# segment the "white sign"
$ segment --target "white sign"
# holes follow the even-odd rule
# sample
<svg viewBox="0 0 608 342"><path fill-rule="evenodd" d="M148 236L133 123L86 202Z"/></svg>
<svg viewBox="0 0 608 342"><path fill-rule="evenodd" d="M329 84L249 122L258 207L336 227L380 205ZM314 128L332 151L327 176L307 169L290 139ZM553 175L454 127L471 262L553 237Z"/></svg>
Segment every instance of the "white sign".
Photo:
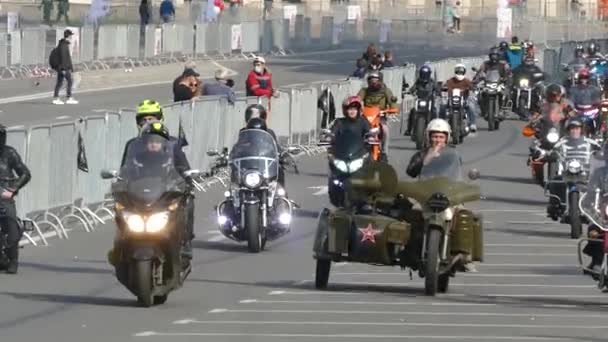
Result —
<svg viewBox="0 0 608 342"><path fill-rule="evenodd" d="M161 28L157 28L155 29L154 42L154 56L160 55L162 52L162 30Z"/></svg>
<svg viewBox="0 0 608 342"><path fill-rule="evenodd" d="M296 20L295 19L296 14L297 16L297 7L294 5L284 5L283 8L284 19Z"/></svg>
<svg viewBox="0 0 608 342"><path fill-rule="evenodd" d="M8 12L7 15L7 33L11 33L18 30L19 24L19 17L17 12Z"/></svg>
<svg viewBox="0 0 608 342"><path fill-rule="evenodd" d="M496 14L497 12L497 38L509 38L512 33L512 10L508 8L498 8Z"/></svg>
<svg viewBox="0 0 608 342"><path fill-rule="evenodd" d="M64 38L64 31L67 29L71 30L73 34L71 38L71 43L69 44L70 54L73 60L79 61L80 50L79 27L65 27L63 28L56 28L56 37L57 43Z"/></svg>
<svg viewBox="0 0 608 342"><path fill-rule="evenodd" d="M358 5L349 5L347 8L347 20L360 20L361 18L361 7Z"/></svg>
<svg viewBox="0 0 608 342"><path fill-rule="evenodd" d="M231 49L234 50L241 50L242 48L242 27L241 23L236 25L232 25L231 30Z"/></svg>
<svg viewBox="0 0 608 342"><path fill-rule="evenodd" d="M392 21L388 20L382 20L381 24L380 25L380 29L379 34L380 32L379 42L382 43L386 43L389 41L389 37L391 30L391 25Z"/></svg>

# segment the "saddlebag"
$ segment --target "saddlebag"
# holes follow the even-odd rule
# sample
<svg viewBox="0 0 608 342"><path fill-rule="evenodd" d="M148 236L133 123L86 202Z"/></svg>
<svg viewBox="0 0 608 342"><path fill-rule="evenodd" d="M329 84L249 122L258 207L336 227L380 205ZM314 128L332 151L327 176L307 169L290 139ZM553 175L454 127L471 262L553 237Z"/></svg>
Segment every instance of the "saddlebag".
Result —
<svg viewBox="0 0 608 342"><path fill-rule="evenodd" d="M460 253L471 255L473 261L482 261L483 257L483 240L481 219L473 214L470 210L464 209L458 209L454 215L453 222L453 228L451 232L451 252L453 255Z"/></svg>

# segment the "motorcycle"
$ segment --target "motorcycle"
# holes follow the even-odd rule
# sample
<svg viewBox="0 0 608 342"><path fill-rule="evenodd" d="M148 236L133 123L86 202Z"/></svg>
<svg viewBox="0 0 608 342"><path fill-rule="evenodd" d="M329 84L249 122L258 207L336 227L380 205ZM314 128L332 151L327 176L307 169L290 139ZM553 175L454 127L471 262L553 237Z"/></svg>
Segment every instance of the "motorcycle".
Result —
<svg viewBox="0 0 608 342"><path fill-rule="evenodd" d="M412 136L416 144L416 148L419 150L423 149L426 141L425 134L426 127L431 120L436 118L435 105L435 93L431 93L424 96L420 96L416 98L414 113L415 116Z"/></svg>
<svg viewBox="0 0 608 342"><path fill-rule="evenodd" d="M466 104L467 100L462 93L460 89L455 88L448 92L447 97L446 115L451 127L452 135L452 143L455 145L462 143L465 136L469 134L468 115L467 117Z"/></svg>
<svg viewBox="0 0 608 342"><path fill-rule="evenodd" d="M552 150L554 145L559 141L561 134L560 123L551 123L544 120L538 120L524 127L521 133L526 137L536 137L530 149L530 153L527 160L527 166L530 166L532 177L536 183L544 187L545 183L545 177L544 166L547 165L547 179L552 179L557 175L559 166L556 161L552 160L546 158L547 154Z"/></svg>
<svg viewBox="0 0 608 342"><path fill-rule="evenodd" d="M315 286L319 289L327 288L332 262L346 261L384 266L399 266L417 271L425 280L425 294L433 296L438 292L447 292L450 278L463 268L468 256L474 261L483 261L483 243L481 218L468 210L460 208L460 204L478 200L480 196L479 187L460 181L460 164L458 155L445 150L441 155L422 168L421 180L413 182L399 181L395 170L388 164L381 162L371 162L358 173L349 177L344 207L331 210L326 208L321 211L312 254L316 260ZM422 209L413 209L407 198L412 198L422 205ZM469 177L475 180L479 172L469 172Z"/></svg>
<svg viewBox="0 0 608 342"><path fill-rule="evenodd" d="M277 146L272 136L264 130L252 129L241 130L238 139L227 158L227 163L230 167L230 187L224 194L225 199L217 205L216 211L220 233L231 240L239 242L247 241L249 253L258 253L265 248L267 241L273 241L290 232L293 210L297 207L294 202L287 197L286 190L278 183L280 162L286 155L299 153L301 149L290 147L279 155ZM216 151L208 151L208 155L213 156L219 155Z"/></svg>
<svg viewBox="0 0 608 342"><path fill-rule="evenodd" d="M381 142L385 140L381 127L382 119L390 115L395 115L399 113L399 110L396 108L391 108L381 111L379 107L374 107L364 106L362 112L363 117L367 119L372 129L378 129L378 138ZM372 145L371 154L372 159L376 160L380 160L387 161L387 156L382 149L382 143ZM390 142L386 141L386 145Z"/></svg>
<svg viewBox="0 0 608 342"><path fill-rule="evenodd" d="M351 131L347 131L335 142L334 146L328 154L329 166L328 194L330 199L330 203L336 207L344 207L345 183L348 178L363 168L371 159L368 145L376 145L380 143L375 139L371 138L364 140L361 137L354 135ZM328 138L316 144L319 146L327 146L332 145ZM378 133L379 129L375 127L370 134L373 135ZM330 132L325 130L325 137L329 138Z"/></svg>
<svg viewBox="0 0 608 342"><path fill-rule="evenodd" d="M515 109L518 115L525 118L529 117L531 110L541 102L543 93L539 84L539 82L543 79L544 75L543 73L535 73L531 77L523 76L518 79L515 86L515 102L516 106Z"/></svg>
<svg viewBox="0 0 608 342"><path fill-rule="evenodd" d="M570 223L571 233L571 238L575 239L579 238L582 232L582 225L584 218L580 211L578 203L579 203L580 194L586 192L587 184L589 180L591 153L585 156L565 156L561 155L555 156L560 160L559 165L558 176L550 179L545 186L545 196L549 197L550 201L551 210L549 210L549 217L556 222L561 216L561 223Z"/></svg>
<svg viewBox="0 0 608 342"><path fill-rule="evenodd" d="M488 131L499 130L500 123L503 119L501 108L502 108L502 96L505 86L501 81L499 70L488 70L485 77L478 85L478 90L480 94L479 99L482 110L482 114L488 123Z"/></svg>
<svg viewBox="0 0 608 342"><path fill-rule="evenodd" d="M24 235L28 238L32 244L36 245L27 233L34 231L33 222L28 220L24 221L18 218L14 218L7 216L5 208L0 208L0 218L12 220L16 221L18 227L20 232L19 239ZM8 266L10 261L7 255L8 241L8 236L6 231L0 230L0 270L5 270ZM24 248L21 245L20 248Z"/></svg>
<svg viewBox="0 0 608 342"><path fill-rule="evenodd" d="M600 117L599 113L600 111L599 106L595 105L584 105L576 104L574 109L583 121L585 128L584 132L586 136L590 138L594 138L599 131L600 125Z"/></svg>
<svg viewBox="0 0 608 342"><path fill-rule="evenodd" d="M126 164L118 171L101 170L101 179L116 179L112 186L112 194L115 201L114 210L117 229L113 248L108 254L108 262L114 266L117 278L133 295L137 296L138 302L145 307L165 303L170 292L181 287L191 270L190 260L182 257L182 245L184 241L184 227L188 221L187 207L191 199L192 185L200 175L199 170L189 170L180 175L173 163L173 146L164 143L161 151L151 152L140 139L128 145Z"/></svg>
<svg viewBox="0 0 608 342"><path fill-rule="evenodd" d="M592 83L593 84L598 87L603 91L604 85L604 79L605 75L608 70L608 61L598 59L594 59L590 61L589 60L589 64Z"/></svg>
<svg viewBox="0 0 608 342"><path fill-rule="evenodd" d="M600 125L599 134L596 134L596 139L598 139L598 142L603 145L603 144L608 138L608 99L603 99L600 104Z"/></svg>
<svg viewBox="0 0 608 342"><path fill-rule="evenodd" d="M585 64L574 64L562 63L562 69L566 74L566 78L563 84L568 94L570 93L570 88L578 82L578 73L583 69L587 67Z"/></svg>

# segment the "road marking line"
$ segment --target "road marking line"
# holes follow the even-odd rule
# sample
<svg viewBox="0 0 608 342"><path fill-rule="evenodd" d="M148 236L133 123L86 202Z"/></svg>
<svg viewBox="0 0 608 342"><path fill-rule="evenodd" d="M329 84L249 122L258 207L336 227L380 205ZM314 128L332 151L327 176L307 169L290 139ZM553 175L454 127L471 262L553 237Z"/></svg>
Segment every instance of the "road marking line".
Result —
<svg viewBox="0 0 608 342"><path fill-rule="evenodd" d="M542 225L555 224L557 225L558 223L554 221L506 221L507 224L515 224L534 225L538 224Z"/></svg>
<svg viewBox="0 0 608 342"><path fill-rule="evenodd" d="M68 115L61 115L63 116L58 116L54 119L59 120L67 119L72 118Z"/></svg>
<svg viewBox="0 0 608 342"><path fill-rule="evenodd" d="M486 295L482 295L482 297L503 297L510 298L508 297L519 298L606 298L606 295L539 295L517 294L488 294Z"/></svg>
<svg viewBox="0 0 608 342"><path fill-rule="evenodd" d="M376 311L330 310L294 310L272 309L229 309L221 308L209 311L209 313L249 313L272 314L342 314L349 315L353 314L392 315L398 315L405 316L409 315L424 316L454 316L454 312L439 312L417 311ZM458 316L485 316L508 317L528 317L567 318L575 317L580 318L605 318L606 314L582 314L578 313L568 314L553 314L531 313L512 313L490 312L461 312Z"/></svg>
<svg viewBox="0 0 608 342"><path fill-rule="evenodd" d="M573 253L485 253L486 256L562 256L573 257ZM576 246L571 246L574 247Z"/></svg>
<svg viewBox="0 0 608 342"><path fill-rule="evenodd" d="M529 244L525 243L519 244L502 244L499 243L495 244L484 244L484 246L491 247L543 247L552 248L571 247L575 247L578 245L574 244Z"/></svg>
<svg viewBox="0 0 608 342"><path fill-rule="evenodd" d="M217 242L222 241L226 239L223 235L219 235L212 237L207 240L209 242Z"/></svg>
<svg viewBox="0 0 608 342"><path fill-rule="evenodd" d="M291 304L325 304L348 305L359 305L398 306L412 306L421 305L428 306L426 305L437 306L463 306L470 307L481 306L479 307L488 306L498 306L503 304L493 303L463 303L441 302L424 302L402 301L392 302L370 301L338 301L316 300L268 300L247 299L239 301L240 304ZM584 307L584 305L570 305L548 304L541 304L536 307L557 308ZM608 307L608 305L600 305L600 307ZM526 304L528 307L530 304Z"/></svg>
<svg viewBox="0 0 608 342"><path fill-rule="evenodd" d="M313 187L308 187L308 189L317 189L319 190L315 192L311 195L315 196L319 196L324 195L328 193L328 186L311 186Z"/></svg>
<svg viewBox="0 0 608 342"><path fill-rule="evenodd" d="M221 321L219 320L198 320L190 323L195 324L209 325L213 324L220 325L314 325L321 326L325 325L330 326L402 326L451 327L482 327L534 329L608 329L608 325L587 326L585 325L542 325L520 324L505 324L489 323L485 324L463 323L438 323L422 322L418 323L402 322L341 322L319 321L254 321L232 320Z"/></svg>
<svg viewBox="0 0 608 342"><path fill-rule="evenodd" d="M545 278L549 276L545 274L528 274L492 273L462 273L462 276L467 277L511 277L534 278ZM331 275L334 276L369 275L370 276L405 276L405 272L343 272L332 272ZM569 275L551 274L550 276L551 278L558 277L570 277L581 278L581 275Z"/></svg>
<svg viewBox="0 0 608 342"><path fill-rule="evenodd" d="M450 286L477 287L531 287L554 288L589 288L587 289L598 288L594 285L567 285L545 284L523 284L519 283L509 284L502 284L480 283L451 283L450 281ZM421 286L425 285L421 283L393 282L342 282L337 283L340 285L351 286L363 285L372 286ZM307 280L307 283L311 283L315 281L312 280Z"/></svg>
<svg viewBox="0 0 608 342"><path fill-rule="evenodd" d="M486 341L490 340L541 341L579 341L577 339L554 337L518 336L459 336L449 335L445 336L421 335L409 335L365 334L294 334L285 333L283 334L277 333L184 333L180 333L145 331L133 335L136 337L144 337L157 336L178 337L194 336L203 337L261 337L292 338L320 338L324 340L333 338L356 339L388 339L411 340L479 340Z"/></svg>

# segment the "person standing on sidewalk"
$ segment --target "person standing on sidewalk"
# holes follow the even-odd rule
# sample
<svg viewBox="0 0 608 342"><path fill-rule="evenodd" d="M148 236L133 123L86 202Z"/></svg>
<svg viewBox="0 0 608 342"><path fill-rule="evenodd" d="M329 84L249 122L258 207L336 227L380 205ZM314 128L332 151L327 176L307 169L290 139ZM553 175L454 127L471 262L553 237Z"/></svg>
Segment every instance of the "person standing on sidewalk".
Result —
<svg viewBox="0 0 608 342"><path fill-rule="evenodd" d="M72 30L66 29L64 32L64 38L60 40L57 47L58 57L59 57L57 71L57 81L55 87L53 104L60 105L64 103L59 97L59 92L63 84L64 78L67 83L66 90L67 101L65 103L70 104L79 104L72 96L72 92L73 80L72 76L73 70L73 66L70 51L70 45L73 34Z"/></svg>
<svg viewBox="0 0 608 342"><path fill-rule="evenodd" d="M168 23L172 20L175 15L175 8L173 2L170 0L163 0L160 5L160 10L159 8L160 16L161 18L163 23Z"/></svg>
<svg viewBox="0 0 608 342"><path fill-rule="evenodd" d="M66 25L69 25L69 19L68 15L69 9L69 0L58 0L57 11L57 17L56 21L58 24L62 16L65 17L65 21Z"/></svg>
<svg viewBox="0 0 608 342"><path fill-rule="evenodd" d="M39 9L42 9L43 15L43 19L45 24L50 26L51 24L51 15L53 8L53 4L52 0L42 0L39 6Z"/></svg>

